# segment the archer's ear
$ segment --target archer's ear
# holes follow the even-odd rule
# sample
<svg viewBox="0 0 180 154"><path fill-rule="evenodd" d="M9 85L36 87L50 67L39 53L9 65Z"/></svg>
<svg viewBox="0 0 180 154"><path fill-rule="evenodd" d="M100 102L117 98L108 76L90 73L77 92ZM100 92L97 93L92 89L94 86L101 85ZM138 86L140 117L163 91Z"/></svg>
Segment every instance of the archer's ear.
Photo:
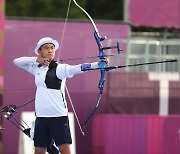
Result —
<svg viewBox="0 0 180 154"><path fill-rule="evenodd" d="M41 49L38 49L38 54L41 55Z"/></svg>

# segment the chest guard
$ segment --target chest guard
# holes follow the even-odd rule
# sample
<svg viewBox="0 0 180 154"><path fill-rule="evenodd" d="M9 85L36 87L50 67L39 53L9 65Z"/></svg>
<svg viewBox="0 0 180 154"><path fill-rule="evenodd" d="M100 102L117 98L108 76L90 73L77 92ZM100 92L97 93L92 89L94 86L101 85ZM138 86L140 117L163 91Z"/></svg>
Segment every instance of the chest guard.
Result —
<svg viewBox="0 0 180 154"><path fill-rule="evenodd" d="M45 80L45 85L46 83L47 88L51 89L55 89L60 90L61 86L61 84L62 80L58 79L56 75L56 69L58 65L59 64L55 61L53 59L49 65L49 68L47 72Z"/></svg>

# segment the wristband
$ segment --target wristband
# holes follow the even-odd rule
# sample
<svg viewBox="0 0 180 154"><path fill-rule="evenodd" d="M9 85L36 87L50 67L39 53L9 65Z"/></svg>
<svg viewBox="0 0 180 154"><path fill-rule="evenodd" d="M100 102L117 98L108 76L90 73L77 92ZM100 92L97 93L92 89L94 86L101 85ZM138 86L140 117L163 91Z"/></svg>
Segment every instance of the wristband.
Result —
<svg viewBox="0 0 180 154"><path fill-rule="evenodd" d="M85 63L87 64L82 64L81 67L81 71L88 71L85 69L91 68L91 64L89 63Z"/></svg>

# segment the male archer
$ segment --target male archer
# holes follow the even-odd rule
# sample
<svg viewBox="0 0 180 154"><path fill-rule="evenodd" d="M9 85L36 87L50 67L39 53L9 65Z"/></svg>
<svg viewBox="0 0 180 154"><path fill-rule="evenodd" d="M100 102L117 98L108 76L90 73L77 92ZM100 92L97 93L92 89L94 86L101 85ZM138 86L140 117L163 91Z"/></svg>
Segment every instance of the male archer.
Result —
<svg viewBox="0 0 180 154"><path fill-rule="evenodd" d="M34 51L37 57L22 57L14 59L14 64L19 67L34 75L35 79L35 83L37 88L36 92L35 103L36 120L35 123L34 138L35 154L45 154L46 150L51 143L52 139L54 140L55 144L59 147L59 151L63 154L69 154L71 153L70 149L70 145L72 142L70 130L69 125L68 114L68 110L66 101L65 96L65 86L66 78L70 78L77 74L84 73L83 69L94 68L98 68L98 65L100 62L89 63L76 65L60 64L54 60L55 55L55 51L59 48L59 43L55 40L49 37L44 37L38 41L37 45ZM110 62L106 58L106 63Z"/></svg>

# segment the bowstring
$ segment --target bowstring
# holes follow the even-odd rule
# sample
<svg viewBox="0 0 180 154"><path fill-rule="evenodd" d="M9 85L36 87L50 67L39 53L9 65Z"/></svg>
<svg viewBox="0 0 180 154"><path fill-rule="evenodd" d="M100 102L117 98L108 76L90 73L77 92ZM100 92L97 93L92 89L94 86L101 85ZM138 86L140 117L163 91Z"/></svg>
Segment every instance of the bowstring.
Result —
<svg viewBox="0 0 180 154"><path fill-rule="evenodd" d="M82 134L84 135L84 132L79 121L77 114L76 114L74 106L71 98L67 87L65 84L65 88L69 99L71 105L74 112L75 117L77 121L79 127Z"/></svg>
<svg viewBox="0 0 180 154"><path fill-rule="evenodd" d="M69 0L69 2L68 6L65 20L63 28L62 37L61 38L59 51L57 56L57 60L59 63L61 53L62 51L62 45L64 41L64 39L67 23L68 18L71 2L71 0ZM78 126L83 136L84 134L84 132L81 125L78 117L74 106L69 92L68 89L67 85L65 85L65 89L69 100L72 107L72 109L74 113L76 120L78 124Z"/></svg>
<svg viewBox="0 0 180 154"><path fill-rule="evenodd" d="M57 59L58 63L60 59L60 55L62 51L62 45L64 41L64 37L66 29L67 22L70 8L71 2L71 0L69 0L69 2L68 6L65 20L62 33L60 44L59 51L57 57Z"/></svg>

